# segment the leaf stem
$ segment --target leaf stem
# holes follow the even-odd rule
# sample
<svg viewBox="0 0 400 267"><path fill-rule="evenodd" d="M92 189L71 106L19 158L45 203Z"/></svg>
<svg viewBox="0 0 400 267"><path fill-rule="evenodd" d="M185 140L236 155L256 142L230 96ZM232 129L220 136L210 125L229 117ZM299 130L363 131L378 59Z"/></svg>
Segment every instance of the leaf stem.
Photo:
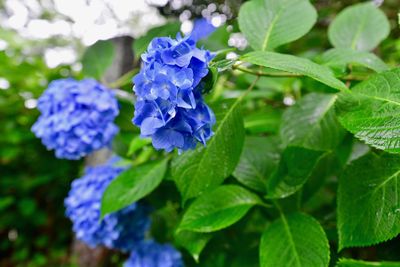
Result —
<svg viewBox="0 0 400 267"><path fill-rule="evenodd" d="M282 213L283 215L283 211L279 204L277 200L272 200L273 206L277 209L281 216Z"/></svg>
<svg viewBox="0 0 400 267"><path fill-rule="evenodd" d="M241 66L237 64L236 64L232 66L232 69L234 69L257 76L270 77L304 77L304 75L300 74L291 73L285 72L264 72L255 70ZM348 81L362 81L369 77L366 75L354 74L350 74L339 78Z"/></svg>
<svg viewBox="0 0 400 267"><path fill-rule="evenodd" d="M123 90L114 88L115 89L109 89L112 90L115 94L116 98L124 102L132 104L135 100L136 98L134 94L127 92Z"/></svg>
<svg viewBox="0 0 400 267"><path fill-rule="evenodd" d="M123 86L131 82L131 77L138 72L138 69L133 69L124 74L119 78L115 81L107 85L111 88L118 88Z"/></svg>
<svg viewBox="0 0 400 267"><path fill-rule="evenodd" d="M290 73L284 72L273 72L275 73L269 72L265 72L253 70L239 65L233 65L232 68L240 71L258 76L273 77L300 77L303 75Z"/></svg>
<svg viewBox="0 0 400 267"><path fill-rule="evenodd" d="M241 102L252 90L255 86L260 77L261 76L257 76L256 78L250 85L246 90L238 99L239 102Z"/></svg>
<svg viewBox="0 0 400 267"><path fill-rule="evenodd" d="M265 208L269 209L274 206L272 204L264 203L266 202L263 202L256 204Z"/></svg>
<svg viewBox="0 0 400 267"><path fill-rule="evenodd" d="M366 75L362 76L360 75L350 74L341 78L347 81L362 81L366 79L367 78L369 77Z"/></svg>

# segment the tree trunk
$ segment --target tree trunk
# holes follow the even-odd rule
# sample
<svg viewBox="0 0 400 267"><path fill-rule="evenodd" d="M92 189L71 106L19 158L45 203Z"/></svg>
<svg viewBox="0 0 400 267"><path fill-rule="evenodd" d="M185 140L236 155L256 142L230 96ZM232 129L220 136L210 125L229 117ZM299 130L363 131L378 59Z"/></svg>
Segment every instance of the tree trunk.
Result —
<svg viewBox="0 0 400 267"><path fill-rule="evenodd" d="M132 45L133 39L130 37L118 37L113 39L115 50L115 55L113 63L104 76L104 80L108 83L112 82L116 80L125 73L131 70L133 66L133 58ZM91 248L84 243L76 239L74 239L71 250L72 250L72 260L80 267L104 267L109 265L111 251L104 247ZM110 149L103 149L98 151L97 151L86 157L85 162L85 166L96 166L105 163L113 153Z"/></svg>

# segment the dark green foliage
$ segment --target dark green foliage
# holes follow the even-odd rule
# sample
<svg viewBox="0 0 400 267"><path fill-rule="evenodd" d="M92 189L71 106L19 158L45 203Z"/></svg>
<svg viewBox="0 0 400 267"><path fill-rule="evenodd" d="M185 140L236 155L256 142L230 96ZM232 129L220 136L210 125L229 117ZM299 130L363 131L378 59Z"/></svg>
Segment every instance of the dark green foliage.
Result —
<svg viewBox="0 0 400 267"><path fill-rule="evenodd" d="M400 159L397 155L383 154L379 156L373 153L370 153L351 163L343 172L339 179L338 200L338 219L339 241L339 248L373 245L396 237L400 231L400 211L399 207L400 191L399 183L400 167Z"/></svg>
<svg viewBox="0 0 400 267"><path fill-rule="evenodd" d="M152 162L145 165L138 166L124 171L112 181L103 194L101 210L102 217L108 214L122 209L139 200L153 191L161 182L165 175L167 164L167 159L160 162Z"/></svg>
<svg viewBox="0 0 400 267"><path fill-rule="evenodd" d="M0 71L0 77L6 77L10 84L9 90L0 90L0 119L2 123L0 130L0 241L0 266L24 266L28 263L32 266L47 266L52 265L59 266L62 262L66 262L65 253L72 239L72 234L69 230L71 226L68 220L64 216L63 200L69 189L70 183L79 173L79 162L71 162L63 160L57 160L52 152L47 151L41 143L35 138L30 129L38 114L36 111L27 109L24 105L26 99L36 98L44 88L40 83L40 79L55 79L60 77L60 70L70 72L68 68L49 70L41 59L36 58L33 62L20 61L16 58L7 56L4 52L0 52L0 60L2 67Z"/></svg>
<svg viewBox="0 0 400 267"><path fill-rule="evenodd" d="M327 238L322 228L316 220L306 215L299 213L294 213L287 216L282 214L281 218L273 222L262 235L260 247L260 266L264 267L283 266L312 267L327 266L329 262L329 247Z"/></svg>
<svg viewBox="0 0 400 267"><path fill-rule="evenodd" d="M174 158L172 162L172 174L184 201L202 194L207 190L211 190L218 185L233 172L239 160L244 140L244 130L240 104L240 99L216 103L213 109L217 119L217 123L214 131L215 133L213 137L208 143L206 147L199 146L196 150L187 152L180 156Z"/></svg>
<svg viewBox="0 0 400 267"><path fill-rule="evenodd" d="M205 100L215 112L217 121L213 129L214 135L205 146L198 145L195 150L168 154L153 149L149 139L141 139L138 129L131 124L133 109L130 100L123 99L117 123L121 131L114 141L113 151L122 157L129 168L110 184L102 199L102 215L114 212L138 200L153 207L151 232L147 235L160 242L171 243L182 251L186 266L223 267L337 267L400 266L400 190L398 181L400 170L400 108L400 76L398 48L400 47L396 0L387 0L380 8L360 1L250 0L236 7L227 23L201 42L204 48L219 52L210 65L210 72L203 81ZM64 219L63 201L72 179L78 175L82 162L56 161L29 132L38 112L24 108L25 98L38 98L47 81L59 78L61 73L72 74L68 67L49 70L39 58L30 61L17 59L0 52L0 77L6 77L11 86L9 90L0 90L0 164L2 176L0 180L0 266L69 266L73 261L68 254L71 238L70 224ZM82 59L83 68L81 76L100 78L109 67L114 55L114 47L110 41L102 41L88 48ZM149 31L132 43L137 63L148 44L154 37L175 36L181 25L173 21ZM227 45L232 35L241 32L247 39L248 45L243 51ZM130 77L124 77L123 93L131 93ZM239 55L237 59L225 58L233 52ZM123 263L116 257L113 267Z"/></svg>

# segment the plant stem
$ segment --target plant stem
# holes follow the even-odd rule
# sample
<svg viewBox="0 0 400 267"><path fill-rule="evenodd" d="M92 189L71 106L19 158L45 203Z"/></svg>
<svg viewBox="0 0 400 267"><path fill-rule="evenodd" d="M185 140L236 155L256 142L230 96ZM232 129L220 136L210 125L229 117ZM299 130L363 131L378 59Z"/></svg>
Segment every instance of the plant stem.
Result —
<svg viewBox="0 0 400 267"><path fill-rule="evenodd" d="M284 72L277 72L271 73L259 71L257 71L244 67L242 67L238 65L233 65L232 68L240 71L258 76L275 77L300 77L304 75L290 73Z"/></svg>
<svg viewBox="0 0 400 267"><path fill-rule="evenodd" d="M117 98L122 101L129 103L133 103L135 99L135 95L133 94L120 89L117 89L131 82L131 77L138 72L137 68L132 70L124 74L115 81L111 83L108 84L103 81L104 84L113 91L114 91Z"/></svg>
<svg viewBox="0 0 400 267"><path fill-rule="evenodd" d="M350 74L341 78L347 81L362 81L369 77L366 75L360 75Z"/></svg>
<svg viewBox="0 0 400 267"><path fill-rule="evenodd" d="M126 73L119 78L115 81L107 85L111 88L118 88L123 86L131 82L131 77L139 71L136 69L134 69Z"/></svg>
<svg viewBox="0 0 400 267"><path fill-rule="evenodd" d="M233 65L232 68L237 70L257 76L272 77L302 77L305 75L285 72L264 72L255 70L237 65ZM369 76L367 75L353 74L349 74L349 75L341 77L340 78L347 81L360 81L364 80Z"/></svg>
<svg viewBox="0 0 400 267"><path fill-rule="evenodd" d="M119 100L132 104L135 100L135 95L133 94L120 89L111 89L115 94L115 95Z"/></svg>
<svg viewBox="0 0 400 267"><path fill-rule="evenodd" d="M255 86L260 77L261 76L257 76L256 78L250 85L243 94L239 97L238 101L242 101L252 90Z"/></svg>

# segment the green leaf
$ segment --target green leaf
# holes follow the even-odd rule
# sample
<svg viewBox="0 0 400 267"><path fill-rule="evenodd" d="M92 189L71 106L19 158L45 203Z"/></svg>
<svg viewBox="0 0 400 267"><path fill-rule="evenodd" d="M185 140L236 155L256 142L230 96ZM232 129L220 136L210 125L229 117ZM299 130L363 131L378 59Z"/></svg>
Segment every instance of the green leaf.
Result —
<svg viewBox="0 0 400 267"><path fill-rule="evenodd" d="M127 156L131 156L137 151L145 146L152 143L150 138L143 138L139 136L138 136L134 138L133 138L129 146L128 153L127 151Z"/></svg>
<svg viewBox="0 0 400 267"><path fill-rule="evenodd" d="M373 70L377 72L381 72L389 69L389 67L379 58L374 54L367 52L360 51L356 51L351 49L341 48L334 48L329 50L324 53L321 59L323 63L327 66L336 68L349 65L350 64L354 64L363 66Z"/></svg>
<svg viewBox="0 0 400 267"><path fill-rule="evenodd" d="M155 189L161 182L166 172L168 159L157 162L153 162L143 165L133 167L123 172L109 184L104 193L102 198L101 213L103 218L107 214L117 211L139 200L147 195Z"/></svg>
<svg viewBox="0 0 400 267"><path fill-rule="evenodd" d="M227 48L227 44L230 37L231 32L229 29L228 25L222 25L215 29L215 31L205 38L203 38L197 41L197 47L203 47L208 50L211 51L218 52L218 50L223 50ZM218 54L216 57L218 58Z"/></svg>
<svg viewBox="0 0 400 267"><path fill-rule="evenodd" d="M371 262L358 260L348 259L341 258L336 266L339 267L398 267L400 266L400 262Z"/></svg>
<svg viewBox="0 0 400 267"><path fill-rule="evenodd" d="M317 13L314 7L310 4L308 0L253 0L243 4L240 9L238 21L240 29L254 50L271 50L279 46L296 40L308 33L315 23L317 18Z"/></svg>
<svg viewBox="0 0 400 267"><path fill-rule="evenodd" d="M388 154L384 154L380 156L371 153L352 162L343 172L339 178L338 201L338 220L339 242L339 249L357 246L370 246L388 240L397 236L400 232L400 158L396 155Z"/></svg>
<svg viewBox="0 0 400 267"><path fill-rule="evenodd" d="M298 146L315 150L330 150L336 147L343 138L344 132L337 119L335 113L334 106L337 96L332 94L310 93L303 98L293 106L289 108L285 111L283 116L280 134L283 141L286 145Z"/></svg>
<svg viewBox="0 0 400 267"><path fill-rule="evenodd" d="M180 30L181 23L177 22L171 22L164 25L154 28L150 30L142 37L134 41L132 47L136 58L139 58L141 54L142 54L146 51L149 44L152 40L152 39L156 37L169 36L174 38L176 35Z"/></svg>
<svg viewBox="0 0 400 267"><path fill-rule="evenodd" d="M339 14L337 16L331 24L328 30L329 39L333 46L339 48L348 48L361 51L371 51L383 40L389 35L390 29L390 24L384 13L380 10L371 2L367 3L364 3L351 6L345 9Z"/></svg>
<svg viewBox="0 0 400 267"><path fill-rule="evenodd" d="M115 48L113 43L110 39L106 41L98 41L93 45L87 48L82 58L82 71L84 75L89 77L94 78L99 80L103 76L105 72L111 65L114 59L115 53Z"/></svg>
<svg viewBox="0 0 400 267"><path fill-rule="evenodd" d="M212 234L206 233L200 233L189 231L177 231L174 236L175 240L179 246L181 246L187 250L192 256L198 264L199 260L200 254L207 244L212 237Z"/></svg>
<svg viewBox="0 0 400 267"><path fill-rule="evenodd" d="M268 182L267 193L267 198L284 198L294 193L302 187L312 173L315 167L324 154L323 152L311 150L299 147L287 147L283 153L277 170Z"/></svg>
<svg viewBox="0 0 400 267"><path fill-rule="evenodd" d="M240 160L233 174L237 180L251 189L264 193L266 192L266 187L267 179L275 169L277 167L280 156L280 150L278 141L276 138L266 137L251 137L246 137Z"/></svg>
<svg viewBox="0 0 400 267"><path fill-rule="evenodd" d="M221 184L225 178L232 174L239 160L243 145L244 139L244 128L240 105L240 99L229 100L215 104L213 108L217 121L216 127L214 127L214 135L208 142L206 146L198 146L196 150L184 152L182 155L178 155L172 162L172 175L181 194L184 201L193 197L200 195L206 191L214 188Z"/></svg>
<svg viewBox="0 0 400 267"><path fill-rule="evenodd" d="M400 68L398 68L375 75L354 87L350 93L344 93L340 95L336 104L336 109L339 120L343 126L357 137L373 147L391 152L400 153L400 119L398 115L400 112Z"/></svg>
<svg viewBox="0 0 400 267"><path fill-rule="evenodd" d="M210 93L214 88L218 79L218 72L217 68L213 67L209 67L208 69L208 73L201 81L201 85L203 89L202 92L204 94Z"/></svg>
<svg viewBox="0 0 400 267"><path fill-rule="evenodd" d="M210 192L205 193L193 202L185 213L179 226L178 231L183 230L188 230L198 232L213 232L228 227L241 219L248 211L252 206L262 203L258 196L237 185L223 185Z"/></svg>
<svg viewBox="0 0 400 267"><path fill-rule="evenodd" d="M0 211L4 211L9 207L16 202L15 198L11 196L7 196L5 197L1 197L0 200Z"/></svg>
<svg viewBox="0 0 400 267"><path fill-rule="evenodd" d="M306 182L301 189L301 194L297 197L301 197L301 201L298 202L301 207L306 210L311 210L307 207L301 206L303 202L305 205L309 204L313 205L313 202L320 206L324 205L323 201L318 201L318 194L322 194L325 195L321 198L327 199L331 198L335 195L327 195L321 192L326 189L322 189L326 184L329 177L335 176L336 172L341 171L340 166L337 162L338 162L337 153L333 152L325 152L318 160ZM331 200L329 203L331 204Z"/></svg>
<svg viewBox="0 0 400 267"><path fill-rule="evenodd" d="M346 86L340 80L336 79L332 71L328 67L320 65L311 61L307 59L298 57L291 55L282 54L273 52L265 52L258 51L252 52L246 54L240 58L242 61L251 63L257 65L266 67L299 75L304 75L316 80L329 86L336 89L343 90L348 90Z"/></svg>
<svg viewBox="0 0 400 267"><path fill-rule="evenodd" d="M244 117L244 126L247 131L254 134L261 133L267 133L276 134L279 130L279 126L281 122L282 112L281 110L267 106L269 108L262 109L258 111L251 113ZM264 96L265 98L265 93Z"/></svg>
<svg viewBox="0 0 400 267"><path fill-rule="evenodd" d="M282 213L281 218L271 224L262 235L260 247L260 267L266 267L289 266L302 267L327 267L329 264L329 246L327 238L324 231L318 222L313 218L307 215L299 213L294 213L287 216Z"/></svg>

